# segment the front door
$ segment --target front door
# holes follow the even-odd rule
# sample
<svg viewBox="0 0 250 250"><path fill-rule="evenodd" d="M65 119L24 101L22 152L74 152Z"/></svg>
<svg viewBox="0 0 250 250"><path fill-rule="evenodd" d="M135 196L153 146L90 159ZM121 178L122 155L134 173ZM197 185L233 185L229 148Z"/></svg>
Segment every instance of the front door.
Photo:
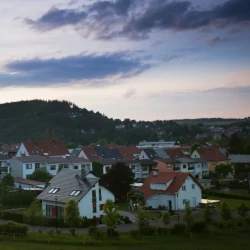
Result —
<svg viewBox="0 0 250 250"><path fill-rule="evenodd" d="M56 217L57 216L56 211L56 206L52 206L52 217Z"/></svg>
<svg viewBox="0 0 250 250"><path fill-rule="evenodd" d="M168 202L168 207L169 211L172 211L172 201L170 199Z"/></svg>
<svg viewBox="0 0 250 250"><path fill-rule="evenodd" d="M196 207L196 197L193 197L192 199L193 207Z"/></svg>

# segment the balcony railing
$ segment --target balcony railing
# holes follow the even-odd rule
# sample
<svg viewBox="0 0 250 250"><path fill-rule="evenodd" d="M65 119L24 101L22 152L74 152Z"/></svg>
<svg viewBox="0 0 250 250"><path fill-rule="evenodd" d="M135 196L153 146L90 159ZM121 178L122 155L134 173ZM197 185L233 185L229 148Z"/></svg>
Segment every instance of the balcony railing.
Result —
<svg viewBox="0 0 250 250"><path fill-rule="evenodd" d="M196 168L192 166L190 166L189 165L188 170L194 170Z"/></svg>

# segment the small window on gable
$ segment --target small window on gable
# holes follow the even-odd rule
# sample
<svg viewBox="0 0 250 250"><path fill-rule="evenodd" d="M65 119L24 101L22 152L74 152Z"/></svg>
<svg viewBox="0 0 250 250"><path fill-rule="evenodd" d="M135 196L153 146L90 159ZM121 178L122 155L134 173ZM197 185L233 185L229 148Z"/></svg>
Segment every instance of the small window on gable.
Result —
<svg viewBox="0 0 250 250"><path fill-rule="evenodd" d="M183 199L183 203L185 206L186 202L186 199Z"/></svg>
<svg viewBox="0 0 250 250"><path fill-rule="evenodd" d="M186 186L184 184L182 187L182 191L186 191Z"/></svg>
<svg viewBox="0 0 250 250"><path fill-rule="evenodd" d="M47 192L50 194L56 194L54 193L58 192L59 188L52 188Z"/></svg>
<svg viewBox="0 0 250 250"><path fill-rule="evenodd" d="M192 184L192 189L195 189L195 184Z"/></svg>

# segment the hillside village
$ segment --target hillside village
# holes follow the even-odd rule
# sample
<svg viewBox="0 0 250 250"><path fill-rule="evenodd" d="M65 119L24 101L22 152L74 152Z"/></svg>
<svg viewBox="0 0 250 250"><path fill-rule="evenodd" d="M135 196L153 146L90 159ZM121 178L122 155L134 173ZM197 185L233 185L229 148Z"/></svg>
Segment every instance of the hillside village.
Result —
<svg viewBox="0 0 250 250"><path fill-rule="evenodd" d="M243 164L249 171L250 163L250 155L229 154L228 150L221 148L214 148L208 145L192 149L189 144L176 145L174 141L162 141L151 142L143 141L134 146L128 146L111 145L91 147L87 146L81 146L69 150L61 139L30 140L24 141L20 144L0 147L0 162L1 180L7 174L11 174L14 178L14 187L26 190L36 190L40 193L37 198L41 200L44 213L46 217L63 216L63 208L69 198L75 198L78 202L80 215L89 218L100 217L105 202L108 198L115 202L119 198L107 188L100 183L100 179L108 173L116 165L122 163L130 169L133 179L130 188L141 192L146 206L153 209L164 208L168 210L177 210L184 209L185 203L189 200L191 208L195 209L203 203L202 190L212 188L214 184L213 180L218 167L230 166L230 170L225 173L219 173L216 178L226 178L230 181L234 179L238 164ZM38 180L32 180L31 176L39 169L43 170L53 177L48 183Z"/></svg>

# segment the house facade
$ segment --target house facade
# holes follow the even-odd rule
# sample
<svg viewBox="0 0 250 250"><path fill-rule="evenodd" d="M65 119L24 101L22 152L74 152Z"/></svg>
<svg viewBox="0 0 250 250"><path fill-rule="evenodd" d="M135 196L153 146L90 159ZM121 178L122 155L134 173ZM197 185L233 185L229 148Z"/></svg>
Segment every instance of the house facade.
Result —
<svg viewBox="0 0 250 250"><path fill-rule="evenodd" d="M164 207L169 210L183 210L187 201L189 201L191 207L196 207L200 204L202 197L201 191L203 188L201 184L192 175L188 173L174 172L170 173L170 172L161 173L157 171L153 171L143 184L140 190L144 195L146 206L156 209L160 207Z"/></svg>
<svg viewBox="0 0 250 250"><path fill-rule="evenodd" d="M83 170L63 169L50 181L49 185L37 198L42 201L42 207L44 216L49 217L63 217L65 203L70 199L73 199L77 201L81 218L82 217L93 218L94 216L99 217L103 214L103 207L105 203L108 199L115 201L114 195L108 190L104 187L99 184L99 179L91 173L87 173Z"/></svg>
<svg viewBox="0 0 250 250"><path fill-rule="evenodd" d="M9 173L9 164L10 166L9 161L11 159L7 156L5 155L1 155L0 153L0 173L2 172Z"/></svg>

